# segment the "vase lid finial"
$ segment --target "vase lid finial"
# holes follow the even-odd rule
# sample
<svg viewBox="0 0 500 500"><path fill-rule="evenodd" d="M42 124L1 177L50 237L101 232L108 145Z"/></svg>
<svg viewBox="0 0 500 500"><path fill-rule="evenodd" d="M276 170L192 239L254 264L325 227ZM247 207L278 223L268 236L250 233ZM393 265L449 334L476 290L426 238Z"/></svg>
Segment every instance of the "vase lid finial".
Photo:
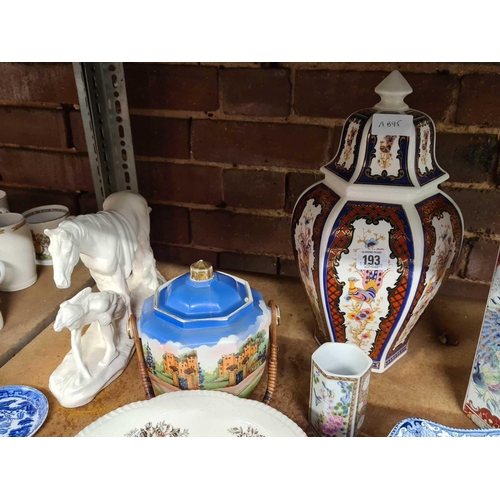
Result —
<svg viewBox="0 0 500 500"><path fill-rule="evenodd" d="M191 265L190 268L190 276L191 280L196 281L207 281L213 278L214 274L213 268L211 264L203 260L199 260Z"/></svg>
<svg viewBox="0 0 500 500"><path fill-rule="evenodd" d="M403 111L409 109L408 105L404 102L404 98L408 95L413 92L413 90L408 82L400 72L394 69L375 89L375 91L381 98L380 102L375 105L374 108L385 111Z"/></svg>

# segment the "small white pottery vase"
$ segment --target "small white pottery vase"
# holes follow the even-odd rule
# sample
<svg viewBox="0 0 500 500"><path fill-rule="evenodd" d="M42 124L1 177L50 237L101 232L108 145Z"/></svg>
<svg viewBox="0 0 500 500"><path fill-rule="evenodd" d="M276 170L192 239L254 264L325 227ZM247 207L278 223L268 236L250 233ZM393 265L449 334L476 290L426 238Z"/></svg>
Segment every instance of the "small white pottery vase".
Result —
<svg viewBox="0 0 500 500"><path fill-rule="evenodd" d="M312 355L310 396L309 405L309 421L313 429L319 436L330 437L352 437L356 435L363 423L366 409L372 362L371 358L354 344L327 342L318 348Z"/></svg>
<svg viewBox="0 0 500 500"><path fill-rule="evenodd" d="M1 284L5 276L5 266L1 260L0 262L0 284ZM0 330L2 330L4 323L3 317L1 311L0 312Z"/></svg>
<svg viewBox="0 0 500 500"><path fill-rule="evenodd" d="M48 249L50 242L50 238L44 234L45 229L54 229L58 227L60 223L68 217L70 212L68 207L61 205L46 205L33 208L27 211L22 214L26 220L32 235L36 256L36 261L38 265L52 266L52 258Z"/></svg>
<svg viewBox="0 0 500 500"><path fill-rule="evenodd" d="M0 259L3 263L5 267L5 276L0 286L0 291L13 292L27 288L36 282L37 276L35 257L35 253L30 231L23 216L18 213L10 213L0 209Z"/></svg>

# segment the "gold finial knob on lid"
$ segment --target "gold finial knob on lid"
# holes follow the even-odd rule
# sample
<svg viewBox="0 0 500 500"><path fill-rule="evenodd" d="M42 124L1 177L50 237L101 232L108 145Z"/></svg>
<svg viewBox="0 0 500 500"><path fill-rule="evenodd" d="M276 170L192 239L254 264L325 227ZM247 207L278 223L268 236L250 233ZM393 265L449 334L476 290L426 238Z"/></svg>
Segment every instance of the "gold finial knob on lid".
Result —
<svg viewBox="0 0 500 500"><path fill-rule="evenodd" d="M213 267L210 263L200 260L190 266L190 276L191 280L196 281L206 281L212 279L214 274Z"/></svg>

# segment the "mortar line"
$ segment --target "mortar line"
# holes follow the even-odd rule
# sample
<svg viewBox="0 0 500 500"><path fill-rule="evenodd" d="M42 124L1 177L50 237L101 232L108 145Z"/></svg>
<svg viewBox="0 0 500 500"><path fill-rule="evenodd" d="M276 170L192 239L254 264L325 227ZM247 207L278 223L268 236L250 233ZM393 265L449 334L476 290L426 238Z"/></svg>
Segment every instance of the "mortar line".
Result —
<svg viewBox="0 0 500 500"><path fill-rule="evenodd" d="M271 209L260 209L236 207L227 206L223 208L212 205L186 202L179 202L168 200L160 200L148 198L148 205L170 206L197 210L202 211L220 211L237 214L246 215L252 215L276 218L284 218L288 219L291 218L291 214L284 211L285 210Z"/></svg>
<svg viewBox="0 0 500 500"><path fill-rule="evenodd" d="M238 122L292 125L302 125L324 127L330 128L341 127L345 124L345 118L319 117L297 115L293 111L289 116L283 117L268 117L244 115L226 115L220 110L212 113L213 117L208 117L206 113L202 111L185 111L162 109L146 109L134 108L129 110L131 115L156 117L166 118L187 119L211 121L221 121L225 122L232 121ZM500 126L495 127L478 125L468 125L453 123L446 123L442 121L435 122L437 132L479 134L494 134L500 137Z"/></svg>
<svg viewBox="0 0 500 500"><path fill-rule="evenodd" d="M319 70L364 72L385 71L389 72L396 69L402 72L410 73L431 74L448 74L461 76L471 74L500 74L500 69L497 65L490 63L453 63L439 62L435 63L416 62L385 63L383 62L358 62L354 63L344 62L282 62L277 64L282 68L292 68L300 70ZM156 64L183 66L199 66L208 67L224 65L225 68L241 68L262 69L262 63L242 62L203 62L199 63L187 62L161 62ZM143 62L134 64L150 64L152 63Z"/></svg>
<svg viewBox="0 0 500 500"><path fill-rule="evenodd" d="M78 156L88 156L87 151L77 151L76 149L48 147L44 146L21 145L9 143L0 143L0 148L5 149L12 149L24 151L28 151L49 153L53 153L68 154Z"/></svg>
<svg viewBox="0 0 500 500"><path fill-rule="evenodd" d="M317 167L311 168L305 168L285 167L265 165L256 165L236 164L220 162L214 162L192 159L181 159L173 158L155 157L139 156L135 155L136 162L153 163L169 163L183 165L208 166L217 167L224 169L234 169L262 171L293 173L304 173L308 174L315 173L319 174L319 168L324 165L320 163Z"/></svg>
<svg viewBox="0 0 500 500"><path fill-rule="evenodd" d="M186 248L200 250L210 251L224 253L230 253L240 255L260 256L269 257L275 257L279 259L294 260L293 255L281 254L258 253L252 252L244 252L244 253L226 249L195 244L196 243L186 244L170 243L164 242L157 240L151 240L152 244L162 245L182 248Z"/></svg>

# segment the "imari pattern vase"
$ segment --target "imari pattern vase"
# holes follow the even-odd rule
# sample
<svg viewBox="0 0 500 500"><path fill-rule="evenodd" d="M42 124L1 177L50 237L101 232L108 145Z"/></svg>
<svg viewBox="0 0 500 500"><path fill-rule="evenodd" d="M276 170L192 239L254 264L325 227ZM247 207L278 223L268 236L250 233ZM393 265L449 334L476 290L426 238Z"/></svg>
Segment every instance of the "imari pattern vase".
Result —
<svg viewBox="0 0 500 500"><path fill-rule="evenodd" d="M311 303L316 323L315 337L319 344L330 341L351 343L360 347L373 361L372 372L382 372L407 352L410 333L421 315L458 259L463 240L463 222L461 214L453 200L439 189L438 185L449 178L435 160L435 125L430 117L407 106L403 99L413 91L400 72L394 71L374 90L382 99L374 107L353 113L345 122L337 155L321 169L326 178L307 189L296 202L292 218L292 239L301 278Z"/></svg>

